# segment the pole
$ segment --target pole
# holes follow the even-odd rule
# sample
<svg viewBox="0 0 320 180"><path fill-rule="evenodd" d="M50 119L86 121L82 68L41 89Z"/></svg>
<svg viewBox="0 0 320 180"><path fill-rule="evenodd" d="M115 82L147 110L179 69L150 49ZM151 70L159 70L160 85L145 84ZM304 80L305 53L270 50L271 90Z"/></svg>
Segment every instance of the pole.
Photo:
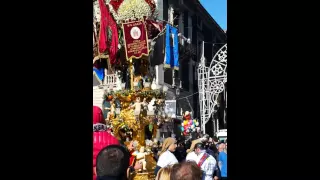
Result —
<svg viewBox="0 0 320 180"><path fill-rule="evenodd" d="M216 135L216 123L215 125L216 122L214 116L213 118L213 132L215 137Z"/></svg>
<svg viewBox="0 0 320 180"><path fill-rule="evenodd" d="M129 67L130 69L130 80L131 78L130 83L130 87L131 85L130 89L133 90L134 88L133 81L134 83L133 69L133 64L132 66L133 62L132 64L132 59L130 59L130 63Z"/></svg>
<svg viewBox="0 0 320 180"><path fill-rule="evenodd" d="M204 85L205 87L205 79L206 81L204 74L206 72L202 72L202 91L201 89L202 93L202 112L203 110L201 117L202 115L202 125L201 123L203 134L205 134L205 128L206 116L206 112L207 114L205 107L205 101L208 101L206 97L205 99L206 94L205 89ZM202 43L202 57L200 58L204 58L204 40ZM205 71L205 69L202 70Z"/></svg>

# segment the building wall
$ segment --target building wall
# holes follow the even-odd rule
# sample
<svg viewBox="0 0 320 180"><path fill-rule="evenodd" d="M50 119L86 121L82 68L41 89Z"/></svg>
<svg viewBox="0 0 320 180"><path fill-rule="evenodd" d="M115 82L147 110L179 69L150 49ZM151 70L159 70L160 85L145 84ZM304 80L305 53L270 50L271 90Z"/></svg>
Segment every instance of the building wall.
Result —
<svg viewBox="0 0 320 180"><path fill-rule="evenodd" d="M197 67L200 61L202 45L202 40L209 43L205 43L204 52L205 57L209 66L213 57L218 50L221 45L213 46L214 42L222 43L226 43L226 36L224 32L217 24L213 19L211 19L207 12L205 12L204 8L195 1L185 0L163 0L162 7L163 16L163 20L168 20L168 13L169 5L172 5L174 7L176 14L181 14L175 21L175 25L179 25L179 31L186 37L191 39L191 45L196 48L196 56L190 56L187 61L180 62L180 69L175 74L179 76L176 79L176 84L179 85L179 77L182 82L183 89L180 94L180 98L186 96L191 95L198 92L197 71ZM199 99L198 93L188 98L188 99L192 106L194 112L194 116L200 118ZM167 69L164 73L164 82L167 84L172 85L172 71ZM186 106L186 101L181 99L179 103L181 107L183 106L189 110ZM186 46L186 43L181 43L180 46Z"/></svg>
<svg viewBox="0 0 320 180"><path fill-rule="evenodd" d="M98 86L93 86L93 106L97 106L101 108L102 110L103 99L104 93L104 89L99 89Z"/></svg>

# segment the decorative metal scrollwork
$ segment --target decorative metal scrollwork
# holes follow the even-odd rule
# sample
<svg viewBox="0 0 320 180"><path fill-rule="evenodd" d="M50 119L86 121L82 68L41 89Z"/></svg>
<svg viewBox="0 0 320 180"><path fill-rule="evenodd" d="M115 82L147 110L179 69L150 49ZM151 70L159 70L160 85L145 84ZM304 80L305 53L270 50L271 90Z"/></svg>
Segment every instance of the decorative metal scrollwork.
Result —
<svg viewBox="0 0 320 180"><path fill-rule="evenodd" d="M209 77L215 78L222 77L222 78L227 76L227 44L225 44L216 54L211 62L210 66L210 70L212 74L211 76L210 73L209 71ZM215 77L216 76L218 77Z"/></svg>
<svg viewBox="0 0 320 180"><path fill-rule="evenodd" d="M210 89L211 93L215 94L219 94L223 92L224 90L224 82L220 80L216 80L211 82Z"/></svg>
<svg viewBox="0 0 320 180"><path fill-rule="evenodd" d="M213 66L211 70L214 76L216 76L223 75L224 71L223 67L219 64L217 64Z"/></svg>
<svg viewBox="0 0 320 180"><path fill-rule="evenodd" d="M227 44L225 44L215 55L212 60L210 64L209 68L205 66L205 62L204 55L201 59L201 63L198 69L198 74L199 80L198 78L199 98L200 104L201 124L203 132L205 132L205 125L209 120L212 114L215 113L215 108L218 104L218 100L219 94L225 92L225 84L227 81Z"/></svg>

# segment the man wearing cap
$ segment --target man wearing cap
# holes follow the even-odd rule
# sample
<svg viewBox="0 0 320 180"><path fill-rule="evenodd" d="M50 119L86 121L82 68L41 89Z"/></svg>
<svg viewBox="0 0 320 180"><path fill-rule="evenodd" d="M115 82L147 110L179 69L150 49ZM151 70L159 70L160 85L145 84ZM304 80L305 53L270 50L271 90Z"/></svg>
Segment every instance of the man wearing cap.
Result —
<svg viewBox="0 0 320 180"><path fill-rule="evenodd" d="M206 151L203 143L198 143L195 145L195 149L194 151L197 156L196 157L194 160L198 165L203 173L202 178L202 180L212 180L216 165L216 161L214 157L208 154Z"/></svg>
<svg viewBox="0 0 320 180"><path fill-rule="evenodd" d="M197 143L204 143L208 141L209 137L210 136L206 135L204 137L194 140L193 140L191 145L189 149L187 149L187 155L186 159L187 161L190 160L194 160L196 157L196 155L194 151L194 148Z"/></svg>

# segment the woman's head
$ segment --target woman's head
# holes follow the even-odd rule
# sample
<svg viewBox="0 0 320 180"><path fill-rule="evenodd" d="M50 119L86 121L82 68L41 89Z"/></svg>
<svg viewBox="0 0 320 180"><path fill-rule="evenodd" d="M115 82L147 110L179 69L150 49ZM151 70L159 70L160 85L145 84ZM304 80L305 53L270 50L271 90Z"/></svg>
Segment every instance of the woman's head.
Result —
<svg viewBox="0 0 320 180"><path fill-rule="evenodd" d="M168 150L172 152L174 152L176 149L176 142L175 138L174 138L168 137L170 138L166 138L163 143L161 151L159 154L160 155L166 151Z"/></svg>
<svg viewBox="0 0 320 180"><path fill-rule="evenodd" d="M176 149L177 145L178 144L174 143L170 145L168 149L169 151L174 152Z"/></svg>
<svg viewBox="0 0 320 180"><path fill-rule="evenodd" d="M157 175L156 180L170 180L170 177L172 168L171 166L167 166L167 167L162 168L158 171Z"/></svg>
<svg viewBox="0 0 320 180"><path fill-rule="evenodd" d="M163 144L164 147L168 150L172 152L174 152L175 151L177 146L176 141L174 138L166 138Z"/></svg>
<svg viewBox="0 0 320 180"><path fill-rule="evenodd" d="M188 162L184 162L177 164L173 165L172 169L171 170L170 180L201 180L201 175L202 177L201 170L198 166L194 161L186 161Z"/></svg>

